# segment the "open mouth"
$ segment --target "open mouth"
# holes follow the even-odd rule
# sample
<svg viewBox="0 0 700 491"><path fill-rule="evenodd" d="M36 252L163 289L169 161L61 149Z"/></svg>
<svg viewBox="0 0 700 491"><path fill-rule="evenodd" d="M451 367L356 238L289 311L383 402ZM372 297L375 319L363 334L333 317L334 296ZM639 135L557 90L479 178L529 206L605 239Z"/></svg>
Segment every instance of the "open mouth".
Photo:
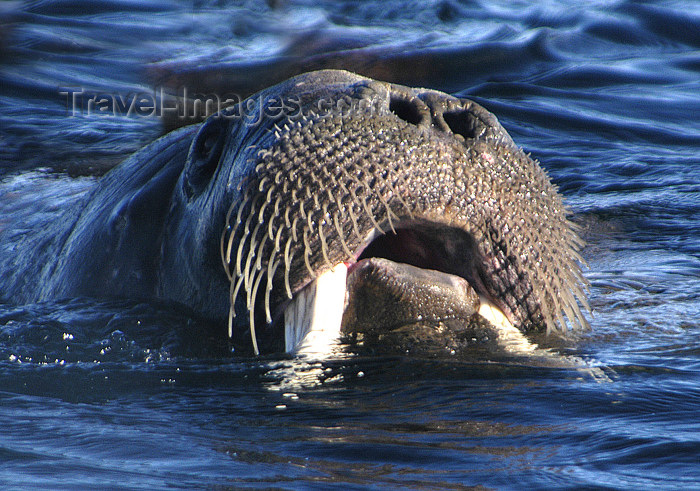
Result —
<svg viewBox="0 0 700 491"><path fill-rule="evenodd" d="M461 229L425 222L403 223L392 231L374 237L359 253L355 260L336 264L297 292L284 310L285 348L289 353L316 354L327 353L342 335L375 335L405 329L422 329L447 322L455 323L486 322L493 328L493 335L505 348L518 346L518 350L528 349L532 346L513 324L510 312L489 295L480 276L480 257L472 237Z"/></svg>

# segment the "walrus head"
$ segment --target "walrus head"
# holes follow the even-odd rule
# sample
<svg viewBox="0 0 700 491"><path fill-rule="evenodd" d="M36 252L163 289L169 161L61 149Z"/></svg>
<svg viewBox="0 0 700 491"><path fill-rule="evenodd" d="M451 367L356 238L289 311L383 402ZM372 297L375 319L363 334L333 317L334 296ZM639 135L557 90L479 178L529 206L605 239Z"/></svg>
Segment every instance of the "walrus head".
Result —
<svg viewBox="0 0 700 491"><path fill-rule="evenodd" d="M166 272L160 286L163 295L188 304L196 303L206 316L228 319L235 340L252 339L253 351L281 349L287 336L287 349L295 348L290 339L308 330L313 315L305 309L337 311L321 321L342 324L344 331L395 329L419 321L439 322L455 318L466 323L483 321L479 315L488 306L521 332L565 330L567 325L586 326L579 304L586 306L578 252L581 244L559 195L544 171L515 144L493 115L474 102L430 90L406 88L339 71L322 71L299 76L209 118L195 135L177 188L171 215L188 216L187 220L170 220L161 256Z"/></svg>

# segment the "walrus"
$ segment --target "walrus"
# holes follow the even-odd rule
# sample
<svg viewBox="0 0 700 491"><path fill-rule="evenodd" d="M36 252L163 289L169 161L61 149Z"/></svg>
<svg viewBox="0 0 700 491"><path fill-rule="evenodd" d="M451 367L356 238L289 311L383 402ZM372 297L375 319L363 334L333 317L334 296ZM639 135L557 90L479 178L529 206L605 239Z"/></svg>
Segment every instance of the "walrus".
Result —
<svg viewBox="0 0 700 491"><path fill-rule="evenodd" d="M345 71L327 70L302 74L263 91L194 125L172 131L134 154L101 178L93 191L62 213L62 219L18 236L3 237L0 273L4 297L8 302L25 303L79 296L157 298L183 305L226 330L240 352L293 352L324 337L381 340L415 325L427 332L488 328L503 340L538 332L559 332L588 325L581 309L587 307L580 253L582 243L557 190L541 167L515 144L493 114L474 102L427 89L416 89L377 81Z"/></svg>

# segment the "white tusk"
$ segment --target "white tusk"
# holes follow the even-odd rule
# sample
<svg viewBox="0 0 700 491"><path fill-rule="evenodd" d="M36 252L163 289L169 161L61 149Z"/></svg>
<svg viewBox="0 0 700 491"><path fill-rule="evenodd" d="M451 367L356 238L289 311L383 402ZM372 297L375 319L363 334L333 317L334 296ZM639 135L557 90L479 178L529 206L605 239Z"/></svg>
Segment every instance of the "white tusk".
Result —
<svg viewBox="0 0 700 491"><path fill-rule="evenodd" d="M537 345L529 341L521 331L514 326L507 318L503 312L486 298L480 295L480 300L481 304L478 313L496 328L498 335L498 342L508 351L512 353L519 354L531 353L537 349Z"/></svg>
<svg viewBox="0 0 700 491"><path fill-rule="evenodd" d="M344 308L346 289L347 267L344 263L339 263L330 270L322 274L298 293L284 311L285 329L285 349L288 353L303 354L327 354L336 343L340 335L340 329Z"/></svg>

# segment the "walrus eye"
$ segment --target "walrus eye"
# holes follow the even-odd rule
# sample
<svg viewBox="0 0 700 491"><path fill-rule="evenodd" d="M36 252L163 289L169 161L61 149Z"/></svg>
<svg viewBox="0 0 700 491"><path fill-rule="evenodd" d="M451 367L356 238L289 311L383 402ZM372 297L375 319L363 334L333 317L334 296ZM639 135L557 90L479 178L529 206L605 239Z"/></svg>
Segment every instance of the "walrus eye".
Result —
<svg viewBox="0 0 700 491"><path fill-rule="evenodd" d="M213 117L205 122L193 141L189 153L186 165L185 178L185 190L189 198L201 193L216 171L225 144L229 122L225 117Z"/></svg>

